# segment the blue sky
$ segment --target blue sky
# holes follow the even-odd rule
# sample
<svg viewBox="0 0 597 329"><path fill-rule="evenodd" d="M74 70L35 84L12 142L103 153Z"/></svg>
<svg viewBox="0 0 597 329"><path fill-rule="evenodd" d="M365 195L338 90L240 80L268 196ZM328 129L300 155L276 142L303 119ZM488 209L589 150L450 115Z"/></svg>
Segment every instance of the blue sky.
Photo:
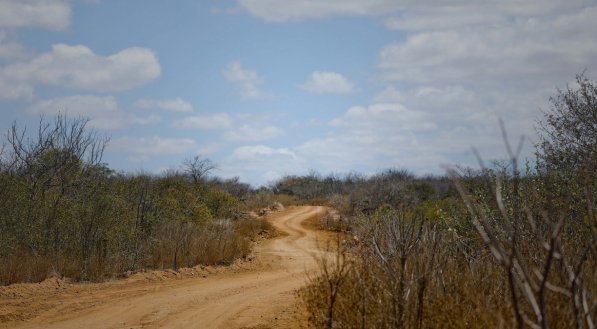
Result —
<svg viewBox="0 0 597 329"><path fill-rule="evenodd" d="M218 164L217 176L238 177L255 185L265 184L285 174L301 174L313 169L322 173L373 172L383 168L402 167L417 173L442 173L442 164L475 165L470 149L475 146L485 158L491 159L505 156L497 118L503 118L512 140L523 134L528 138L523 154L531 156L535 122L548 107L548 98L584 70L589 78L597 78L597 3L593 0L492 0L482 1L309 0L101 1L0 0L0 129L5 132L12 123L34 127L42 114L48 118L61 111L90 118L90 126L112 137L104 158L114 170L155 172L179 166L185 158L200 154Z"/></svg>

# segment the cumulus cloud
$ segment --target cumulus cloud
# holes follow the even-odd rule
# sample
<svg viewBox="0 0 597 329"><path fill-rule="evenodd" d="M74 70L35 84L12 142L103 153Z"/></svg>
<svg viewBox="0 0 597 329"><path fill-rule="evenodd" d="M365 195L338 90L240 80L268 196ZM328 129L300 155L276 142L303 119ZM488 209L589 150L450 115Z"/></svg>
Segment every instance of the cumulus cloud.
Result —
<svg viewBox="0 0 597 329"><path fill-rule="evenodd" d="M333 157L347 161L353 166L365 164L371 166L376 163L380 166L391 166L405 161L404 157L410 153L414 156L421 152L412 152L421 147L417 135L432 134L437 127L435 120L427 114L409 109L398 103L378 103L366 107L356 106L350 108L342 115L330 121L329 126L341 128L339 131L323 139L315 139L306 143L299 148L302 152L314 153L326 161L334 162ZM330 153L326 156L324 150L329 147ZM360 154L356 158L354 154ZM349 155L352 159L348 160Z"/></svg>
<svg viewBox="0 0 597 329"><path fill-rule="evenodd" d="M58 31L63 30L68 27L70 21L71 11L70 6L66 1L36 0L0 0L0 28L24 28L28 27L41 28Z"/></svg>
<svg viewBox="0 0 597 329"><path fill-rule="evenodd" d="M277 148L265 145L248 145L235 148L231 156L224 160L220 168L227 176L241 176L247 179L249 183L259 186L275 180L286 174L297 173L305 170L305 160L301 158L292 150L288 148Z"/></svg>
<svg viewBox="0 0 597 329"><path fill-rule="evenodd" d="M233 154L236 159L243 160L252 160L259 159L265 156L265 157L278 156L287 157L292 159L296 158L296 154L287 148L274 148L262 145L257 145L255 146L246 146L240 147L234 150Z"/></svg>
<svg viewBox="0 0 597 329"><path fill-rule="evenodd" d="M341 115L327 123L330 129L325 136L312 138L298 145L290 147L273 147L265 145L252 145L239 147L234 150L232 156L223 163L222 170L227 173L249 178L253 184L262 184L289 174L302 174L307 172L310 167L322 172L347 172L357 169L375 171L382 168L400 165L408 166L416 164L421 171L439 171L438 163L447 163L446 158L441 154L422 144L424 136L439 134L436 125L429 115L410 110L400 104L381 103L368 106L355 106L348 109Z"/></svg>
<svg viewBox="0 0 597 329"><path fill-rule="evenodd" d="M234 141L243 141L245 142L250 141L250 142L267 140L275 138L281 136L284 132L279 128L271 125L263 127L253 126L245 124L240 126L232 128L225 133L225 137L229 140Z"/></svg>
<svg viewBox="0 0 597 329"><path fill-rule="evenodd" d="M292 149L299 158L310 159L310 165L324 172L348 172L357 169L374 172L381 169L398 166L405 167L420 173L442 173L441 164L454 163L468 153L473 143L481 143L481 151L501 149L501 140L494 137L500 135L495 120L488 120L487 126L473 125L442 126L443 120L427 113L409 108L399 103L377 103L367 106L355 106L348 109L340 116L330 121L329 125L334 129L325 136L311 139ZM473 142L470 136L476 136ZM495 156L495 151L490 155Z"/></svg>
<svg viewBox="0 0 597 329"><path fill-rule="evenodd" d="M162 109L167 111L176 112L193 112L193 107L191 103L179 97L175 98L177 99L171 100L142 99L137 100L134 105L138 108L149 109Z"/></svg>
<svg viewBox="0 0 597 329"><path fill-rule="evenodd" d="M272 139L283 135L283 130L276 126L269 124L258 116L242 114L232 116L225 112L213 113L190 116L174 121L172 126L176 128L185 129L213 130L222 132L223 140L229 142L251 142L262 141Z"/></svg>
<svg viewBox="0 0 597 329"><path fill-rule="evenodd" d="M174 121L173 126L176 128L190 129L209 130L216 130L227 129L232 126L232 119L227 113L221 112L218 113L190 116L183 119L178 120Z"/></svg>
<svg viewBox="0 0 597 329"><path fill-rule="evenodd" d="M60 97L37 102L27 110L31 113L40 114L54 114L63 111L67 111L72 115L91 116L103 113L114 113L119 111L118 105L115 97L111 96L79 95L73 95L75 96Z"/></svg>
<svg viewBox="0 0 597 329"><path fill-rule="evenodd" d="M187 138L166 138L158 136L144 137L131 137L125 136L123 137L113 138L110 143L109 150L126 155L131 162L141 162L146 161L153 157L184 154L192 151L198 148L198 144L195 140Z"/></svg>
<svg viewBox="0 0 597 329"><path fill-rule="evenodd" d="M410 109L415 109L421 113L430 114L444 126L449 123L454 122L475 122L479 123L487 121L488 112L496 109L487 105L478 93L461 85L429 86L425 85L416 87L411 89L399 89L393 85L390 85L373 97L373 103L398 103ZM497 102L497 98L493 102Z"/></svg>
<svg viewBox="0 0 597 329"><path fill-rule="evenodd" d="M13 60L25 58L28 54L28 52L22 44L12 39L8 36L6 32L0 31L0 61L5 60Z"/></svg>
<svg viewBox="0 0 597 329"><path fill-rule="evenodd" d="M531 156L535 120L541 115L539 109L548 107L549 96L554 94L557 87L562 87L578 73L587 68L587 76L595 76L597 67L590 67L597 56L597 36L593 31L597 30L597 6L578 1L487 2L482 5L472 1L464 1L454 5L439 5L435 7L415 6L384 20L388 28L403 31L405 38L382 47L379 53L379 77L388 85L373 98L373 102L398 102L407 108L432 115L438 123L437 133L419 136L418 140L438 154L463 154L471 145L486 151L485 155L490 157L504 149L496 118L503 118L511 136L524 135L528 137L523 156Z"/></svg>
<svg viewBox="0 0 597 329"><path fill-rule="evenodd" d="M407 129L411 131L416 130L432 130L436 128L436 124L433 122L433 118L423 112L419 112L407 109L400 104L394 103L389 103L385 104L374 104L367 107L355 106L350 108L341 116L332 120L330 126L341 126L361 129L364 134L372 133L380 127L386 127L392 130L396 130Z"/></svg>
<svg viewBox="0 0 597 329"><path fill-rule="evenodd" d="M493 25L504 24L508 22L508 16L489 10L480 10L473 15L468 11L458 7L446 7L438 6L434 7L407 11L398 16L391 17L385 20L385 26L391 30L414 31L435 30L439 30L464 27L468 28L486 25Z"/></svg>
<svg viewBox="0 0 597 329"><path fill-rule="evenodd" d="M349 93L353 91L353 83L351 82L342 75L338 73L332 72L318 71L314 71L309 78L305 83L300 87L308 91L321 94L328 93Z"/></svg>
<svg viewBox="0 0 597 329"><path fill-rule="evenodd" d="M26 111L30 114L39 115L55 115L61 112L71 116L80 116L90 119L89 126L100 129L121 129L133 124L138 124L143 125L157 123L161 119L154 115L143 117L133 116L122 111L119 107L116 99L112 96L78 95L55 98L39 101L30 106Z"/></svg>
<svg viewBox="0 0 597 329"><path fill-rule="evenodd" d="M233 62L228 64L222 72L225 79L230 83L236 86L239 90L242 97L246 99L262 99L271 97L271 94L261 89L261 86L264 82L264 78L258 74L255 70L247 69L243 68L239 62Z"/></svg>
<svg viewBox="0 0 597 329"><path fill-rule="evenodd" d="M472 0L447 3L443 1L424 1L402 8L393 15L385 20L385 26L391 30L414 31L423 31L453 29L463 28L470 29L482 26L490 26L497 27L511 24L513 22L525 19L563 14L578 11L582 6L582 1L548 0L533 0L527 1L511 0L507 1L495 0L481 2Z"/></svg>
<svg viewBox="0 0 597 329"><path fill-rule="evenodd" d="M571 7L578 7L583 1L552 0L548 1L542 0L490 0L480 3L474 0L451 2L440 0L408 0L404 1L388 0L297 0L282 3L278 0L237 0L237 4L253 15L270 22L283 22L291 20L296 20L334 16L381 16L396 13L402 14L413 10L424 11L432 11L436 8L451 10L458 12L476 12L483 11L491 13L497 11L512 15L521 15L544 14L564 11ZM406 13L405 18L410 19L410 14ZM467 19L472 19L468 16L463 15ZM441 20L443 25L448 22ZM396 25L396 21L389 25Z"/></svg>
<svg viewBox="0 0 597 329"><path fill-rule="evenodd" d="M418 137L407 134L395 134L381 138L377 135L359 139L355 138L348 133L344 133L334 136L312 139L295 148L299 155L311 159L309 165L321 172L327 173L331 172L346 173L356 170L363 172L375 172L380 170L399 166L407 168L420 174L441 172L440 164L451 163L444 154L435 152L422 143Z"/></svg>
<svg viewBox="0 0 597 329"><path fill-rule="evenodd" d="M550 12L549 7L558 8L559 1L545 2L545 9L551 15L541 15L538 8L535 14L531 9L512 16L514 6L497 6L493 12L477 6L466 7L455 14L453 9L441 7L419 11L392 20L387 24L399 30L413 30L407 36L406 40L389 44L382 49L379 56L379 65L385 78L389 80L419 83L477 83L481 80L486 83L490 81L501 86L512 85L504 82L546 82L553 85L553 80L574 74L585 68L597 55L597 35L591 32L597 30L597 6L583 8L573 1L561 12ZM495 15L495 19L485 19L472 22L475 18Z"/></svg>
<svg viewBox="0 0 597 329"><path fill-rule="evenodd" d="M128 48L114 54L107 56L98 55L86 46L80 45L73 46L64 44L54 44L50 52L41 54L28 61L13 63L0 69L0 99L24 99L33 97L35 85L39 84L87 91L104 92L123 91L146 84L161 75L161 68L156 56L151 50L144 48Z"/></svg>

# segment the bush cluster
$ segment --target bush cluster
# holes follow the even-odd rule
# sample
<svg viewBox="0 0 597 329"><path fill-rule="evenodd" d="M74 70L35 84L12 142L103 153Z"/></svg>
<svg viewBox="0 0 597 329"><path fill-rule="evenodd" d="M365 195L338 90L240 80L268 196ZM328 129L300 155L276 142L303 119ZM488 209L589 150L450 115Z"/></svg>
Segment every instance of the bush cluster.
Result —
<svg viewBox="0 0 597 329"><path fill-rule="evenodd" d="M100 161L107 140L86 127L87 120L59 117L50 122L41 119L39 130L33 138L14 124L6 136L6 142L0 157L0 265L0 284L41 281L49 275L65 276L79 280L98 280L141 269L175 268L200 264L224 264L250 253L250 236L266 228L266 223L245 219L242 212L243 206L239 199L220 187L227 182L209 180L192 171L179 172L173 171L158 175L116 173ZM235 185L228 181L227 186L231 188Z"/></svg>
<svg viewBox="0 0 597 329"><path fill-rule="evenodd" d="M377 175L364 184L353 185L344 198L330 197L330 205L343 205L340 221L346 224L331 257L320 259L321 273L301 293L313 326L328 328L423 328L434 327L467 328L471 327L594 328L597 320L597 238L596 198L597 138L597 84L579 75L577 87L558 92L539 127L540 136L536 160L520 171L518 151L504 139L511 160L488 168L481 163L481 169L453 168L448 171L449 179L436 178L432 180L388 173ZM444 186L444 181L451 181L452 188Z"/></svg>

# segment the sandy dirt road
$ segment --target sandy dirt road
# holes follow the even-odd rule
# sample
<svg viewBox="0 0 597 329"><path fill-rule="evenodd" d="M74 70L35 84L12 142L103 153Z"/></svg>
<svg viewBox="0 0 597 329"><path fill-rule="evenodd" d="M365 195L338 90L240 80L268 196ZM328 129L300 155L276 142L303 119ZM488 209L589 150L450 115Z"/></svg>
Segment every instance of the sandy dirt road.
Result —
<svg viewBox="0 0 597 329"><path fill-rule="evenodd" d="M20 296L14 297L24 300L2 301L0 306L28 306L21 303L31 303L30 307L35 308L36 303L48 309L30 316L25 320L19 319L0 322L0 327L13 328L299 328L305 326L304 315L297 307L296 291L306 283L308 274L316 270L316 258L325 254L320 247L325 235L303 225L305 221L320 215L326 210L322 207L301 206L270 214L269 219L275 227L286 235L261 243L256 248L253 268L237 271L226 271L205 277L177 278L154 282L109 283L89 285L89 289L67 289L49 295L29 296L29 301Z"/></svg>

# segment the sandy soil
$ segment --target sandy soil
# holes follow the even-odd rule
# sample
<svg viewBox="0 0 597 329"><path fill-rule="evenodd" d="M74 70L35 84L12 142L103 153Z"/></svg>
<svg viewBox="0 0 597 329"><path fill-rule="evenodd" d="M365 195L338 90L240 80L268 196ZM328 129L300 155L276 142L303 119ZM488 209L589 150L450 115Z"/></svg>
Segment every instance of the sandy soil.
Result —
<svg viewBox="0 0 597 329"><path fill-rule="evenodd" d="M23 284L0 287L0 328L300 328L306 326L305 315L297 303L297 290L304 286L309 275L316 270L316 258L326 255L321 246L326 236L304 224L325 212L323 207L302 206L289 208L283 211L271 214L267 217L277 229L285 233L280 237L262 242L255 248L255 260L236 263L232 266L224 268L199 267L179 271L160 271L136 274L125 280L96 284L71 284L55 278L47 280L39 284Z"/></svg>

